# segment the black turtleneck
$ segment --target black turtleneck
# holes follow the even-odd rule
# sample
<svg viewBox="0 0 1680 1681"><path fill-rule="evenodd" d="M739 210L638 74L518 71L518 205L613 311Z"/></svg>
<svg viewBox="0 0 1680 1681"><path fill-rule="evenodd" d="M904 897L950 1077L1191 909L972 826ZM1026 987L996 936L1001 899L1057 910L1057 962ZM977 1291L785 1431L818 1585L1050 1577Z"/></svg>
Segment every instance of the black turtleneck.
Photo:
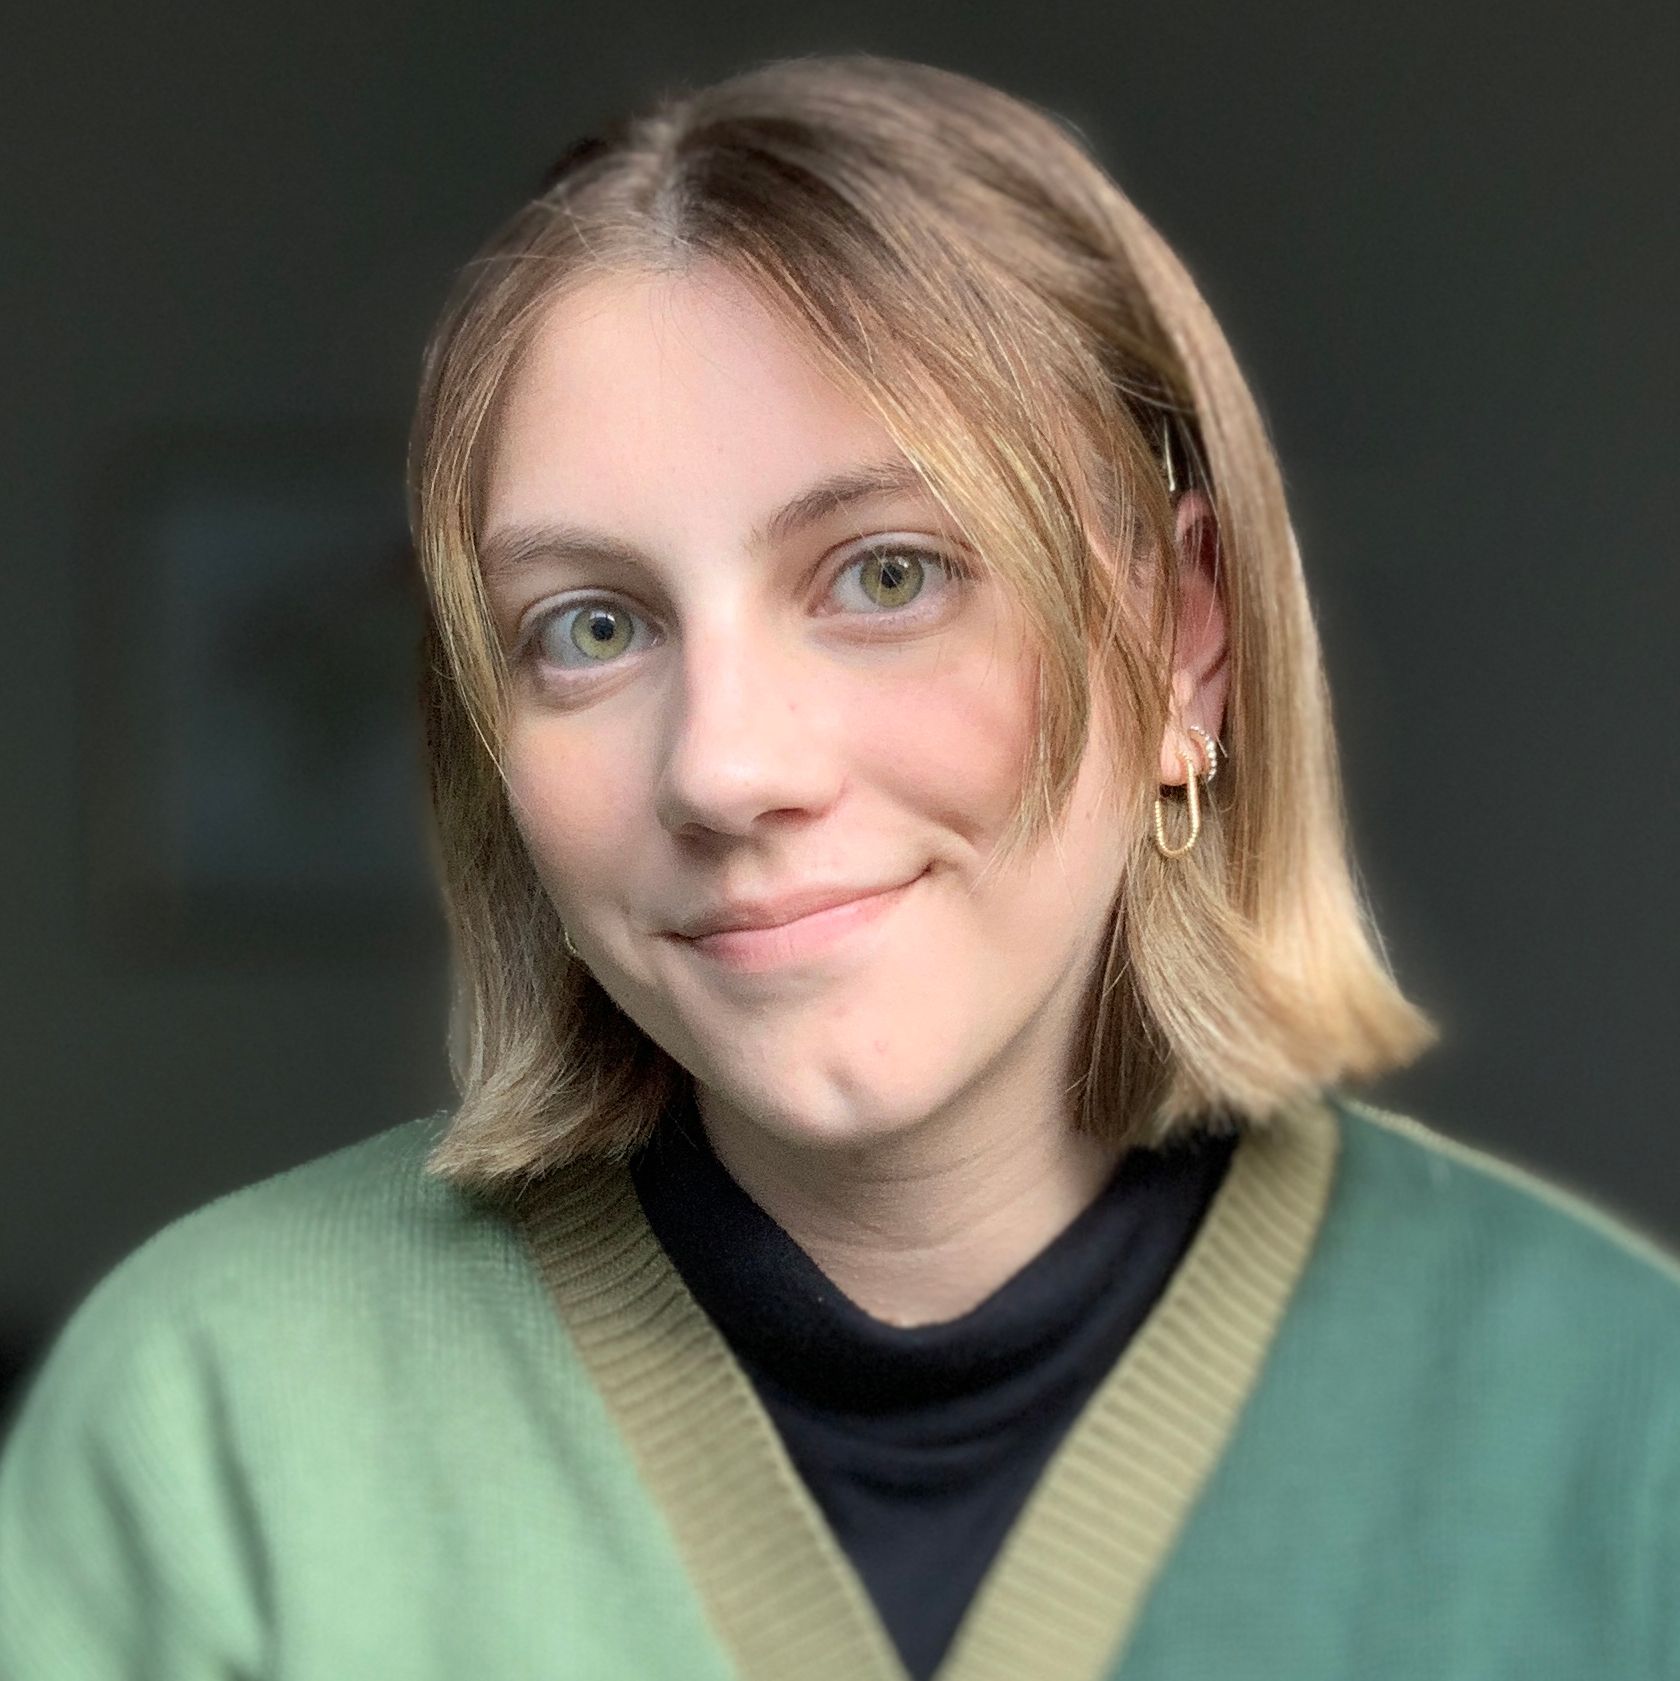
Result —
<svg viewBox="0 0 1680 1681"><path fill-rule="evenodd" d="M1151 1310L1185 1251L1228 1166L1237 1134L1209 1130L1159 1150L1128 1151L1097 1198L1034 1258L968 1313L941 1324L897 1328L874 1318L842 1294L792 1238L737 1184L713 1153L691 1102L675 1108L631 1169L648 1222L695 1298L730 1344L838 1540L870 1593L912 1677L931 1678L986 1570L1063 1434Z"/></svg>

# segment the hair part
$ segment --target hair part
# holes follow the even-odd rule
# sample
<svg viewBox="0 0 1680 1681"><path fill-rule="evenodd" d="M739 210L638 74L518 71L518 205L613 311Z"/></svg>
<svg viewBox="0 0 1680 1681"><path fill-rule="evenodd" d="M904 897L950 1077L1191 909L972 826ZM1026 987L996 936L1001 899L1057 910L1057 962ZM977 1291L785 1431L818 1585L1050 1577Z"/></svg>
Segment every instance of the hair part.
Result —
<svg viewBox="0 0 1680 1681"><path fill-rule="evenodd" d="M484 488L502 405L537 327L570 291L606 274L684 274L718 263L779 313L848 392L877 416L1025 614L1038 652L1036 716L1016 811L989 867L998 867L1051 833L1073 789L1095 704L1112 720L1132 848L1079 1029L1072 1124L1120 1143L1155 1143L1214 1116L1256 1123L1303 1095L1406 1065L1436 1039L1436 1029L1398 990L1354 876L1321 655L1279 471L1261 414L1209 307L1165 242L1059 118L983 83L942 69L860 53L777 60L698 91L670 95L575 147L463 272L427 349L410 448L410 513L429 603L423 695L435 855L450 919L456 987L450 1055L461 1101L428 1169L469 1189L504 1194L566 1159L632 1153L691 1079L564 949L561 925L513 820L498 756L511 696L477 561ZM1165 452L1212 500L1218 534L1217 580L1229 631L1228 759L1203 794L1202 837L1189 855L1164 859L1148 841L1158 743L1171 724L1177 593L1173 503L1162 471Z"/></svg>

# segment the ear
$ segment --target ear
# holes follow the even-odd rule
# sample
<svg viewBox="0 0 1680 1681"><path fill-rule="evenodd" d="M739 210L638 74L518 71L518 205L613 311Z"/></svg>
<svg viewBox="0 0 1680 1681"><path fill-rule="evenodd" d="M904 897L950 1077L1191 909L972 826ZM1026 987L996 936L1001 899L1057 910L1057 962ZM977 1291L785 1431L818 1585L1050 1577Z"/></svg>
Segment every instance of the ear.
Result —
<svg viewBox="0 0 1680 1681"><path fill-rule="evenodd" d="M1229 675L1226 618L1217 586L1218 532L1212 504L1203 490L1190 489L1178 498L1175 519L1175 537L1178 553L1179 620L1172 675L1173 715L1163 733L1159 770L1162 785L1182 785L1187 778L1183 753L1189 753L1199 775L1205 767L1206 744L1186 728L1196 724L1219 740L1225 713Z"/></svg>

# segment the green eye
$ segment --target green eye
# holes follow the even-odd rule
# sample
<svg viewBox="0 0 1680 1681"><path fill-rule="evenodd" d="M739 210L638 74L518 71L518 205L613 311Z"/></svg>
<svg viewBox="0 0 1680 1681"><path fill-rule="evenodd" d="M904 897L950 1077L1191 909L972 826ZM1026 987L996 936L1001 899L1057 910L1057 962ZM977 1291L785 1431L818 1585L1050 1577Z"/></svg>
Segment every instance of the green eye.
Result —
<svg viewBox="0 0 1680 1681"><path fill-rule="evenodd" d="M618 603L598 599L558 608L541 617L530 632L523 653L542 665L566 671L582 671L588 664L602 665L611 662L632 645L639 616Z"/></svg>
<svg viewBox="0 0 1680 1681"><path fill-rule="evenodd" d="M917 551L895 550L872 551L862 558L860 581L868 597L885 607L894 608L906 605L920 594L925 570L922 557Z"/></svg>
<svg viewBox="0 0 1680 1681"><path fill-rule="evenodd" d="M835 582L856 575L865 601L885 614L895 614L913 605L928 593L929 574L939 575L945 590L933 592L933 603L917 606L911 616L919 619L926 610L936 610L938 598L970 575L958 561L936 551L909 545L881 543L855 556L843 567ZM864 617L882 616L864 611Z"/></svg>
<svg viewBox="0 0 1680 1681"><path fill-rule="evenodd" d="M575 613L567 639L589 659L598 661L622 652L632 639L628 615L606 604L593 604Z"/></svg>

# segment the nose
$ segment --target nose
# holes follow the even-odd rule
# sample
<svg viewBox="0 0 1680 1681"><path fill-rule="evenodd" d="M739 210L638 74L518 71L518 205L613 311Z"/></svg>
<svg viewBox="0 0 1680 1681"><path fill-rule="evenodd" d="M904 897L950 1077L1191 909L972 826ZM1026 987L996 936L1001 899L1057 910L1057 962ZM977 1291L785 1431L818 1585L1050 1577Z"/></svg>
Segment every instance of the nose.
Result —
<svg viewBox="0 0 1680 1681"><path fill-rule="evenodd" d="M820 811L834 798L841 773L833 729L841 706L832 662L747 610L686 634L670 704L658 798L659 819L672 833L700 829L733 835L748 835L762 814L773 811Z"/></svg>

